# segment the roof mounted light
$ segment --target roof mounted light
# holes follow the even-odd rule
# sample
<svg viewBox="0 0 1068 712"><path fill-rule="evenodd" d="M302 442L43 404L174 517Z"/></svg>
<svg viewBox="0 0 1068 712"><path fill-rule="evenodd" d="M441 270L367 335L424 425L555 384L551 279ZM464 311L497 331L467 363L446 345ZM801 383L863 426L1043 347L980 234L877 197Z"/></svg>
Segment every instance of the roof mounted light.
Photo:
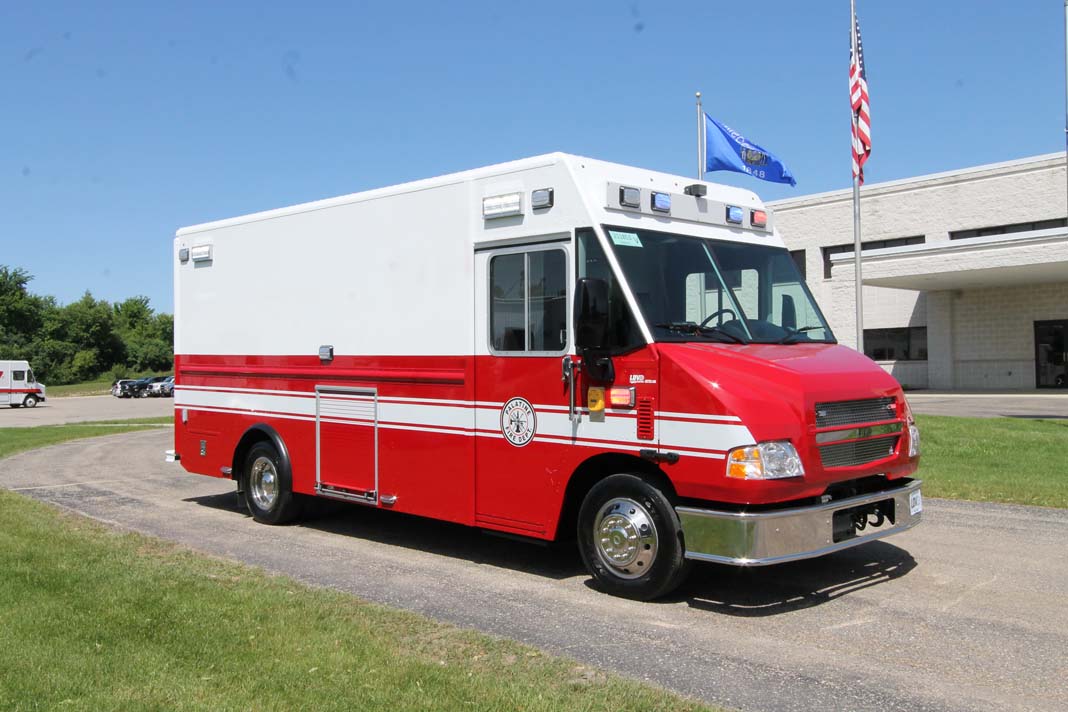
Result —
<svg viewBox="0 0 1068 712"><path fill-rule="evenodd" d="M531 205L532 209L544 209L551 208L554 203L554 192L553 188L535 189L531 195Z"/></svg>
<svg viewBox="0 0 1068 712"><path fill-rule="evenodd" d="M518 215L522 215L522 193L518 192L483 198L483 215L484 219L490 219Z"/></svg>
<svg viewBox="0 0 1068 712"><path fill-rule="evenodd" d="M667 193L652 192L651 197L650 206L653 211L660 212L670 213L671 209L671 195Z"/></svg>
<svg viewBox="0 0 1068 712"><path fill-rule="evenodd" d="M640 208L641 204L641 193L640 189L631 187L621 186L619 190L619 202L621 206L631 208Z"/></svg>
<svg viewBox="0 0 1068 712"><path fill-rule="evenodd" d="M767 211L754 209L750 211L750 223L752 227L766 227L767 223Z"/></svg>
<svg viewBox="0 0 1068 712"><path fill-rule="evenodd" d="M742 208L737 206L726 206L726 222L733 224L741 224L744 218L744 214Z"/></svg>

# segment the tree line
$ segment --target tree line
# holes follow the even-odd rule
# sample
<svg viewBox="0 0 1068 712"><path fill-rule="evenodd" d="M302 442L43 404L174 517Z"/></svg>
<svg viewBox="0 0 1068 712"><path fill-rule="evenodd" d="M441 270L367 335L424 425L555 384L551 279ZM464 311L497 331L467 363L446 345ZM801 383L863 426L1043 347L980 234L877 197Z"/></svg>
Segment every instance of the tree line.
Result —
<svg viewBox="0 0 1068 712"><path fill-rule="evenodd" d="M104 374L117 379L144 372L168 370L173 367L173 315L153 311L147 297L137 296L112 304L105 300L97 300L87 291L81 299L64 306L59 305L54 297L30 293L28 286L33 277L21 268L0 265L0 359L24 359L29 361L38 379L48 384L63 384L92 380Z"/></svg>

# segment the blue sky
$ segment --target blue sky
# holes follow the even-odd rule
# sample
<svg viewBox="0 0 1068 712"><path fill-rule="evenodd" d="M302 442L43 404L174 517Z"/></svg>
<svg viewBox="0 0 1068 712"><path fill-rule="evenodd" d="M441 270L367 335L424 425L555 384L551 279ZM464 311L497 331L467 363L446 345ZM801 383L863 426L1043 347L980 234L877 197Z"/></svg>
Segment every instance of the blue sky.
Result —
<svg viewBox="0 0 1068 712"><path fill-rule="evenodd" d="M795 188L717 172L710 179L749 188L770 199L849 187L848 38L849 2L502 2L304 3L101 2L6 3L0 18L0 82L5 96L0 118L0 263L26 268L34 275L33 290L70 302L87 289L109 301L143 293L158 310L171 311L170 240L178 227L558 150L688 175L695 173L695 90L702 90L708 112L782 157L799 181ZM1059 1L858 0L872 102L873 154L866 168L869 183L1064 150L1064 5Z"/></svg>

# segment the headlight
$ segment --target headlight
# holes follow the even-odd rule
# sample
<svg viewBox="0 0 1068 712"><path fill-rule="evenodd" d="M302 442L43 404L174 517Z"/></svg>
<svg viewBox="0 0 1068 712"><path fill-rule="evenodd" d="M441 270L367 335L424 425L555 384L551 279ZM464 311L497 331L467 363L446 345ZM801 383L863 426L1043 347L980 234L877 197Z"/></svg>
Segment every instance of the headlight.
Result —
<svg viewBox="0 0 1068 712"><path fill-rule="evenodd" d="M912 411L907 399L904 399L905 407L906 421L908 426L909 440L909 450L908 454L909 458L914 458L920 456L920 432L915 422Z"/></svg>
<svg viewBox="0 0 1068 712"><path fill-rule="evenodd" d="M751 446L740 447L729 452L727 459L727 477L737 479L774 479L804 476L803 466L795 447L789 441L770 441Z"/></svg>

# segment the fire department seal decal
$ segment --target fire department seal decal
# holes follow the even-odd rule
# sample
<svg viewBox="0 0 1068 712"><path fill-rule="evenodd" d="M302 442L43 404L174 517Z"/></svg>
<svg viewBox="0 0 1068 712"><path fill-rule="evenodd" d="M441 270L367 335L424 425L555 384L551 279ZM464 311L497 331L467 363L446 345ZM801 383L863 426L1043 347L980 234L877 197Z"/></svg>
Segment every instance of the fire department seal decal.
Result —
<svg viewBox="0 0 1068 712"><path fill-rule="evenodd" d="M536 414L531 404L523 398L515 397L505 403L501 412L501 430L507 440L516 447L521 447L530 442L536 432Z"/></svg>

